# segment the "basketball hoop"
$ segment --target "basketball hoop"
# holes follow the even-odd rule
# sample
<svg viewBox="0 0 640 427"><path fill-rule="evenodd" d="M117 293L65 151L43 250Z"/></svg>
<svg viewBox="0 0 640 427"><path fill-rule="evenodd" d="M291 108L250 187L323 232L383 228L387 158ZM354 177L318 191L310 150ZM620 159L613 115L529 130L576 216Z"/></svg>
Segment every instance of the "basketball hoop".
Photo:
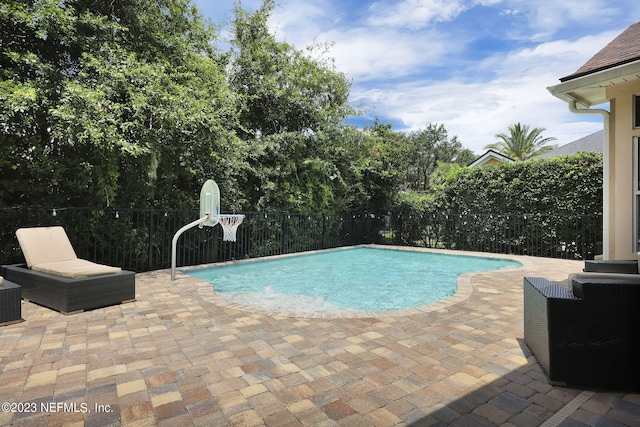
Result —
<svg viewBox="0 0 640 427"><path fill-rule="evenodd" d="M238 215L234 214L230 215L228 214L224 214L219 216L218 222L222 227L224 232L223 237L223 241L236 241L236 234L238 226L243 222L244 215Z"/></svg>
<svg viewBox="0 0 640 427"><path fill-rule="evenodd" d="M174 281L177 264L177 243L179 236L189 229L199 225L200 229L204 226L213 227L219 223L222 225L224 231L223 238L224 241L236 241L236 232L238 227L243 221L244 215L234 214L220 214L220 193L219 188L214 180L210 179L203 184L200 194L200 218L180 228L173 236L171 250L171 280ZM56 213L54 208L53 214L55 217Z"/></svg>

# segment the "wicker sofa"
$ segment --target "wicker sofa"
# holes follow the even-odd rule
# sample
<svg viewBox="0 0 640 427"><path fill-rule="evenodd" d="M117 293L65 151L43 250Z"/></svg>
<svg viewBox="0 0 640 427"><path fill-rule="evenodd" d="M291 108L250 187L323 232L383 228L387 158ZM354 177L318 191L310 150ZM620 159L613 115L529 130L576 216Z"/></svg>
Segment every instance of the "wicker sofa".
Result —
<svg viewBox="0 0 640 427"><path fill-rule="evenodd" d="M570 276L570 287L541 278L524 277L524 339L552 383L559 385L575 385L630 390L640 390L640 366L638 362L640 353L640 274L583 272Z"/></svg>
<svg viewBox="0 0 640 427"><path fill-rule="evenodd" d="M68 314L135 300L135 272L124 271L119 268L101 265L77 258L63 227L36 227L27 229L19 229L16 233L27 264L3 265L0 273L8 280L21 286L21 298Z"/></svg>

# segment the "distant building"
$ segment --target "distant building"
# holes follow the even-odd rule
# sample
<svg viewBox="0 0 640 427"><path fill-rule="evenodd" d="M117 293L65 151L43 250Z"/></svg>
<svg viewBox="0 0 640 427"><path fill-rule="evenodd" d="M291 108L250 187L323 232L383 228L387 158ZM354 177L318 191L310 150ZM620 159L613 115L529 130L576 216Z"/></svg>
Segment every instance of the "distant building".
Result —
<svg viewBox="0 0 640 427"><path fill-rule="evenodd" d="M552 150L544 153L535 157L535 159L544 158L548 158L563 155L570 155L585 151L589 151L601 153L603 152L603 145L604 131L601 130Z"/></svg>
<svg viewBox="0 0 640 427"><path fill-rule="evenodd" d="M515 160L510 157L500 153L494 150L490 149L467 166L470 168L474 167L494 164L505 163L513 163Z"/></svg>

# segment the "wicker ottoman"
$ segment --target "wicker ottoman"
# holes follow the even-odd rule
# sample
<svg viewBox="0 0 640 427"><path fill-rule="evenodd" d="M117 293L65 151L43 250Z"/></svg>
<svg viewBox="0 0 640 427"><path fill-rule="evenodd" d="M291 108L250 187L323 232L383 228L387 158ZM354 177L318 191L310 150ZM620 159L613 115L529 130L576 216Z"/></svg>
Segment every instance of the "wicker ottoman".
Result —
<svg viewBox="0 0 640 427"><path fill-rule="evenodd" d="M567 289L560 284L542 278L524 277L524 340L552 384L638 391L640 387L640 365L637 360L640 349L640 280L587 278L572 280L571 289Z"/></svg>
<svg viewBox="0 0 640 427"><path fill-rule="evenodd" d="M1 285L0 283L0 326L2 326L22 321L21 314L21 287L15 283L5 280L4 279Z"/></svg>

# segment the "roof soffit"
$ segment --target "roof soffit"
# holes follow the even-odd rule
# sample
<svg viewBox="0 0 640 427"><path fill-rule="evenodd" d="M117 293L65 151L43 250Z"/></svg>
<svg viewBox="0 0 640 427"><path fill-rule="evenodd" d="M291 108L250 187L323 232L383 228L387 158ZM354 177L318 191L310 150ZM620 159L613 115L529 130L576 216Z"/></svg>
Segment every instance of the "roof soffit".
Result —
<svg viewBox="0 0 640 427"><path fill-rule="evenodd" d="M634 62L575 78L547 88L551 94L567 102L576 101L588 107L604 103L608 101L606 93L607 88L619 84L640 79L640 60Z"/></svg>

